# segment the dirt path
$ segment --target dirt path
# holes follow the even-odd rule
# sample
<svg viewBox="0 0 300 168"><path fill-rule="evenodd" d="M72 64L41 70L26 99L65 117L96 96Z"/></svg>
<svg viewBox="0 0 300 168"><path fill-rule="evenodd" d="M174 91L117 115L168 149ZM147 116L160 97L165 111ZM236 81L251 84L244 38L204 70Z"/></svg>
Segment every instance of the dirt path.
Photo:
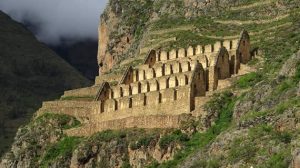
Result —
<svg viewBox="0 0 300 168"><path fill-rule="evenodd" d="M270 23L284 19L289 17L290 16L289 14L285 14L285 15L278 16L272 19L258 20L247 20L243 21L239 20L216 20L215 22L217 23L229 25L236 25L253 24L263 24Z"/></svg>
<svg viewBox="0 0 300 168"><path fill-rule="evenodd" d="M150 32L149 34L152 35L159 35L169 33L180 31L183 31L192 30L196 28L192 25L187 25L185 26L181 26L176 28L164 29Z"/></svg>
<svg viewBox="0 0 300 168"><path fill-rule="evenodd" d="M269 28L267 28L257 32L252 32L248 33L251 35L249 36L254 36L259 35L268 31L275 30L279 28L280 28L292 25L292 22L288 22L280 25L274 26L273 26ZM215 39L220 39L225 40L236 39L240 37L239 35L231 36L214 36L204 35L200 33L197 35L204 37Z"/></svg>
<svg viewBox="0 0 300 168"><path fill-rule="evenodd" d="M268 0L261 2L257 2L252 4L241 6L233 7L229 9L233 11L247 9L251 8L265 5L270 4L273 2L276 2L273 0Z"/></svg>

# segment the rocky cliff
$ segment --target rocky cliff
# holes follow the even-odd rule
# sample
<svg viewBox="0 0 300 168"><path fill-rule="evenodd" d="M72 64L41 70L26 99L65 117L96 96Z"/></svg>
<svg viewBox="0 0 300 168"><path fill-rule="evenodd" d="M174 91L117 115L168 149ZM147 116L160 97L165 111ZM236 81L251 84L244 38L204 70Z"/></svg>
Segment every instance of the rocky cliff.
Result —
<svg viewBox="0 0 300 168"><path fill-rule="evenodd" d="M173 0L169 1L159 0L147 0L143 1L139 0L130 1L120 0L111 0L103 14L101 16L99 28L98 60L99 67L101 68L100 73L105 73L112 69L115 65L119 65L123 60L140 56L140 48L144 48L149 39L147 35L152 29L152 23L161 19L162 18L186 18L188 19L200 16L204 14L208 11L218 11L218 9L221 5L229 7L229 6L234 5L227 2L217 3L219 2L205 0L201 1L195 0Z"/></svg>
<svg viewBox="0 0 300 168"><path fill-rule="evenodd" d="M142 62L148 49L159 49L166 50L200 44L209 44L219 40L234 39L244 29L250 32L252 49L251 54L256 57L247 65L257 70L242 76L236 76L230 81L221 81L233 83L230 87L223 89L211 96L203 109L197 109L193 112L200 115L188 116L182 121L180 129L176 130L148 129L133 129L101 132L89 137L67 137L63 130L79 126L80 122L69 116L64 116L47 114L38 118L33 118L30 124L19 129L11 150L2 159L0 166L5 167L163 167L257 167L284 167L299 168L299 139L300 135L299 128L299 94L300 68L299 64L300 14L300 4L298 0L273 0L267 1L253 0L249 1L243 0L154 0L134 0L130 1L120 0L111 0L101 18L98 58L101 73L118 73L130 65L135 66Z"/></svg>

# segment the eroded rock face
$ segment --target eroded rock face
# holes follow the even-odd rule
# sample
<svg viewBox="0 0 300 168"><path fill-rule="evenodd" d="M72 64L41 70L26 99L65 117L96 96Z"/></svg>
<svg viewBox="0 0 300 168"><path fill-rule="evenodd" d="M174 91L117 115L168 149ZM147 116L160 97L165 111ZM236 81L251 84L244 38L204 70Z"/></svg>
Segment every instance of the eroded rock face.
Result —
<svg viewBox="0 0 300 168"><path fill-rule="evenodd" d="M148 24L162 17L167 15L171 17L183 17L190 18L202 15L206 13L209 10L217 11L221 7L227 7L235 5L235 4L228 0L219 1L213 0L178 0L180 1L150 0L127 1L121 0L110 0L108 5L101 17L98 32L99 32L98 53L99 74L105 73L112 69L114 65L118 64L122 60L126 58L135 57L139 55L139 48L143 45L144 37L147 36L147 30L149 30Z"/></svg>
<svg viewBox="0 0 300 168"><path fill-rule="evenodd" d="M296 149L293 153L293 161L291 166L289 167L294 168L300 168L300 149Z"/></svg>
<svg viewBox="0 0 300 168"><path fill-rule="evenodd" d="M297 68L298 65L299 67L300 59L300 50L299 52L290 57L285 63L281 69L279 73L280 76L290 77L295 76Z"/></svg>

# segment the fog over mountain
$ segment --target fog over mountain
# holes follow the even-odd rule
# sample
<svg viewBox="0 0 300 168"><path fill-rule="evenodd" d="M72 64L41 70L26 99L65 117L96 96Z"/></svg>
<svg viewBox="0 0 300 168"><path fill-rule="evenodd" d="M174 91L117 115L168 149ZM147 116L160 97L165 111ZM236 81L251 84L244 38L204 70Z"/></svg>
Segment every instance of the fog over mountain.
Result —
<svg viewBox="0 0 300 168"><path fill-rule="evenodd" d="M46 43L50 45L56 45L62 42L69 42L71 43L88 39L97 39L97 31L100 15L104 9L106 4L107 4L108 0L40 0L0 0L0 10L1 10L8 14L14 19L27 25L35 33L37 38L41 41Z"/></svg>

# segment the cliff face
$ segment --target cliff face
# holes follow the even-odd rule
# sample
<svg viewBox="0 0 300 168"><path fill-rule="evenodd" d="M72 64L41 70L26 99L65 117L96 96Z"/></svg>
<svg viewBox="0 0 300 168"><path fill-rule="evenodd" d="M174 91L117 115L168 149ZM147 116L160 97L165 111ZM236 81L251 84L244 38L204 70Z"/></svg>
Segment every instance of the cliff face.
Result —
<svg viewBox="0 0 300 168"><path fill-rule="evenodd" d="M135 57L139 57L139 50L148 39L146 37L148 32L151 27L151 23L163 17L169 16L174 17L183 17L187 18L196 17L205 14L206 10L215 10L214 2L209 1L187 0L173 0L169 1L159 0L136 0L132 1L118 0L111 0L103 14L101 16L99 28L98 58L99 72L105 73L112 69L114 65L118 64L127 58ZM227 1L222 3L229 5Z"/></svg>

